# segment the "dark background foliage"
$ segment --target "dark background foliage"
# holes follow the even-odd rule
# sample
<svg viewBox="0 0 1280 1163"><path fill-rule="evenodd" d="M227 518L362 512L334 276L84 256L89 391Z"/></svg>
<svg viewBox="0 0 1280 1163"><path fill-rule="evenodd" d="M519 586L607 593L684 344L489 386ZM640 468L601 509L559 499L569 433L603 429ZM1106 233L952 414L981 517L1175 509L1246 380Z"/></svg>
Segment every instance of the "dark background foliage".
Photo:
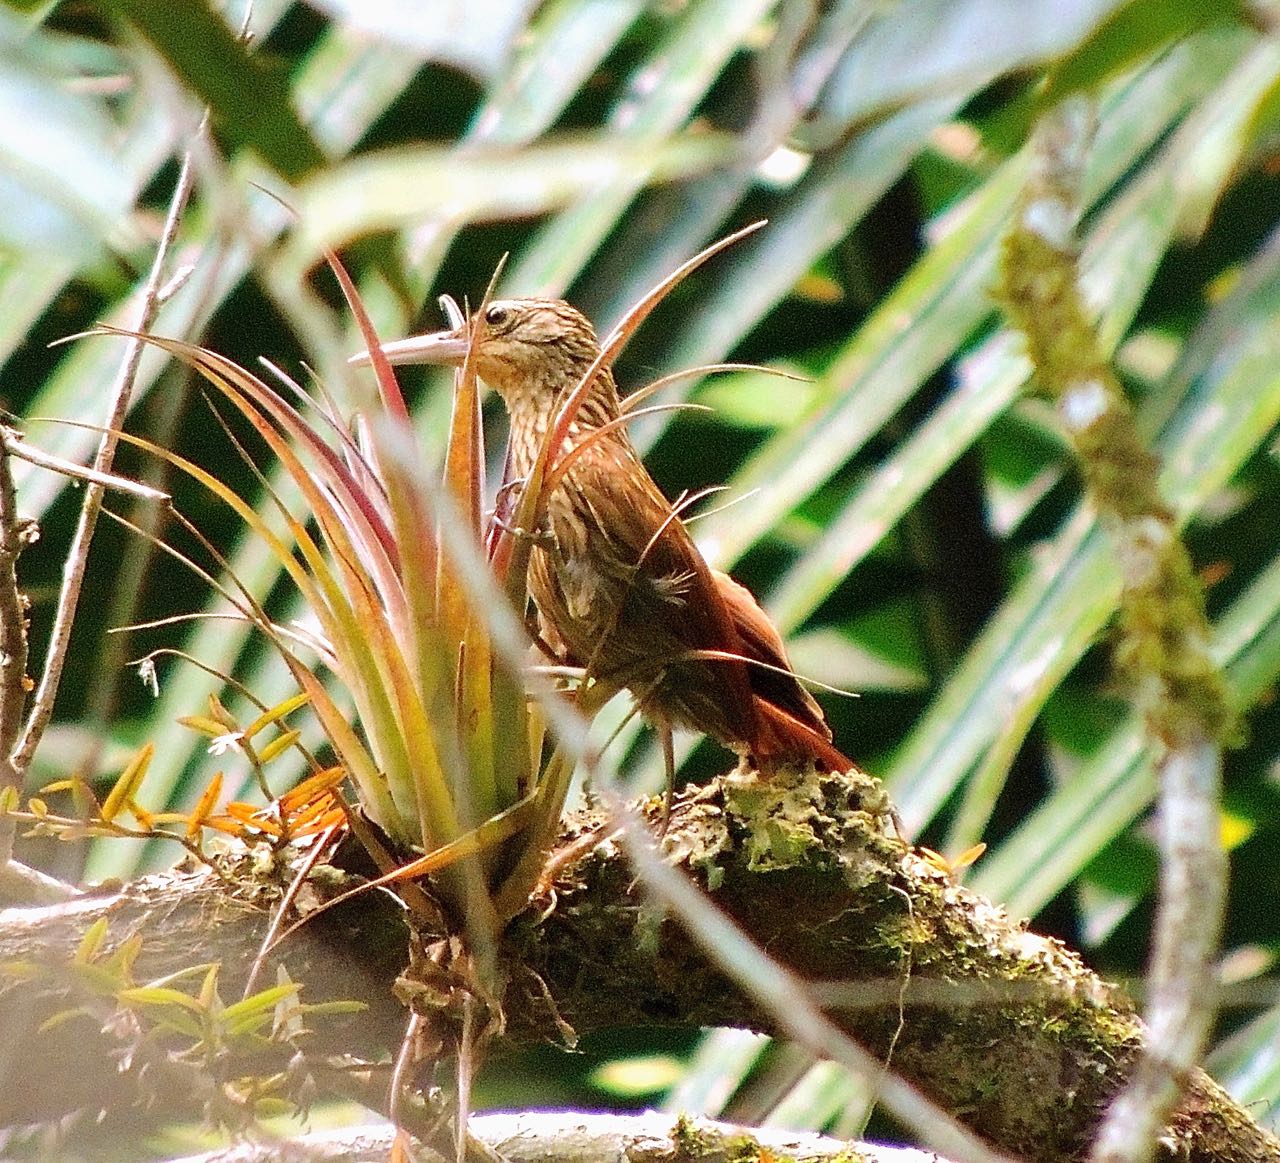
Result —
<svg viewBox="0 0 1280 1163"><path fill-rule="evenodd" d="M299 375L305 360L338 392L352 391L340 358L357 347L318 247L340 247L386 337L440 326L435 294L478 297L504 253L503 292L564 294L607 328L645 287L716 236L762 216L771 226L689 279L642 330L617 368L629 389L678 367L733 358L799 371L805 382L742 374L689 380L669 394L712 406L636 427L653 472L670 495L727 482L732 506L693 525L710 559L752 586L790 637L798 670L860 697L821 696L842 747L887 781L916 839L954 857L981 839L989 846L967 880L1122 979L1142 972L1157 867L1147 819L1154 790L1150 753L1108 656L1118 583L1048 406L1024 389L1028 368L992 301L996 247L1025 170L1028 129L1052 94L1086 86L1099 98L1081 233L1088 294L1146 431L1167 458L1166 483L1207 589L1217 652L1248 733L1228 762L1222 826L1233 873L1222 974L1232 988L1213 1067L1264 1122L1277 1102L1270 979L1278 943L1275 676L1280 667L1280 507L1276 115L1280 65L1269 8L1109 1L915 3L569 0L404 6L381 28L355 3L258 3L251 13L123 0L0 11L0 121L0 399L40 445L83 460L93 433L34 419L99 420L120 353L109 339L46 346L103 319L128 325L184 148L193 145L198 185L174 257L193 272L165 304L155 330L201 342L249 366L261 355ZM201 709L214 680L189 665L162 661L158 699L132 677L126 660L168 643L238 676L268 703L288 694L288 678L265 649L222 622L107 636L108 628L216 605L179 566L109 523L99 531L55 725L32 775L36 785L74 769L105 788L140 741L158 743L148 802L190 802L220 762L173 720ZM499 1104L623 1105L667 1099L672 1105L851 1131L862 1118L856 1083L787 1049L734 1033L623 1031L571 1058L552 1050L491 1072L478 1097ZM183 370L148 359L128 424L251 491L253 481ZM60 479L23 468L20 497L44 536L21 560L40 651L79 494ZM207 496L173 481L179 504L286 618L290 598L261 553ZM65 875L126 875L173 858L166 851L42 844L24 855ZM649 737L632 731L608 758L641 787L661 771ZM425 435L439 434L447 403L442 380L408 372ZM689 777L724 769L723 751L685 739ZM121 470L165 481L165 468L126 451ZM501 447L502 415L486 412L494 449ZM213 135L194 133L207 102Z"/></svg>

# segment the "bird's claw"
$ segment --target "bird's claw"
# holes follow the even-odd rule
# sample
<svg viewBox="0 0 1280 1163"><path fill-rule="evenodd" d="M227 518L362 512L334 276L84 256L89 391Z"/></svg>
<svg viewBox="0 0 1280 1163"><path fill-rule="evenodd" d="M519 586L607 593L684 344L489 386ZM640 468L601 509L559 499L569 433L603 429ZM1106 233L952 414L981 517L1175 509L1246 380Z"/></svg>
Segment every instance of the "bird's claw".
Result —
<svg viewBox="0 0 1280 1163"><path fill-rule="evenodd" d="M525 540L531 542L534 546L547 550L553 550L557 544L554 534L550 529L545 527L533 530L529 530L517 525L513 525L495 513L492 518L492 523L498 528L519 540Z"/></svg>

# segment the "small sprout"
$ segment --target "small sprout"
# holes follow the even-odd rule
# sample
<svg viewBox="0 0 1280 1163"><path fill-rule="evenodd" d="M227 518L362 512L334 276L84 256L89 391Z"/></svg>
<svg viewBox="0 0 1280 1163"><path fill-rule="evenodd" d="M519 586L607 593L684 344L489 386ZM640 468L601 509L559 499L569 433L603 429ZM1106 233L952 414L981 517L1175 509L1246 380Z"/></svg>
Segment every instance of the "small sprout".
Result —
<svg viewBox="0 0 1280 1163"><path fill-rule="evenodd" d="M214 1013L222 1007L217 992L217 985L219 969L219 965L215 963L209 966L202 982L199 997L199 1004L205 1009Z"/></svg>
<svg viewBox="0 0 1280 1163"><path fill-rule="evenodd" d="M227 731L238 732L240 728L239 724L235 718L215 694L210 694L208 700L210 717L222 725L223 729Z"/></svg>
<svg viewBox="0 0 1280 1163"><path fill-rule="evenodd" d="M73 1007L55 1012L37 1026L37 1034L43 1035L66 1023L70 1019L80 1016L92 1017L90 1011L83 1007Z"/></svg>
<svg viewBox="0 0 1280 1163"><path fill-rule="evenodd" d="M88 964L93 961L100 950L103 942L107 936L108 927L106 918L100 918L87 929L80 941L73 960L79 964Z"/></svg>
<svg viewBox="0 0 1280 1163"><path fill-rule="evenodd" d="M260 764L265 765L295 745L301 736L300 730L290 730L283 733L264 747L259 753L258 757Z"/></svg>
<svg viewBox="0 0 1280 1163"><path fill-rule="evenodd" d="M280 1021L280 1007L294 1001L302 985L291 981L267 988L227 1007L222 1014L223 1029L227 1037L239 1037L255 1033L269 1025L276 1029Z"/></svg>
<svg viewBox="0 0 1280 1163"><path fill-rule="evenodd" d="M217 772L209 783L187 821L186 833L187 839L193 839L198 835L201 828L211 815L213 808L221 794L223 776L223 772Z"/></svg>
<svg viewBox="0 0 1280 1163"><path fill-rule="evenodd" d="M916 850L928 863L954 883L959 883L963 873L983 855L987 847L986 842L980 842L968 848L953 860L930 848L921 846Z"/></svg>
<svg viewBox="0 0 1280 1163"><path fill-rule="evenodd" d="M177 721L182 725L190 728L200 733L215 737L225 734L225 728L222 723L206 716L193 715L179 717Z"/></svg>
<svg viewBox="0 0 1280 1163"><path fill-rule="evenodd" d="M266 727L279 722L293 712L310 702L309 697L306 693L300 693L282 702L266 711L245 728L243 734L246 739L251 739Z"/></svg>
<svg viewBox="0 0 1280 1163"><path fill-rule="evenodd" d="M110 823L134 798L146 774L154 754L154 744L148 741L133 757L118 778L102 805L99 817L105 822Z"/></svg>

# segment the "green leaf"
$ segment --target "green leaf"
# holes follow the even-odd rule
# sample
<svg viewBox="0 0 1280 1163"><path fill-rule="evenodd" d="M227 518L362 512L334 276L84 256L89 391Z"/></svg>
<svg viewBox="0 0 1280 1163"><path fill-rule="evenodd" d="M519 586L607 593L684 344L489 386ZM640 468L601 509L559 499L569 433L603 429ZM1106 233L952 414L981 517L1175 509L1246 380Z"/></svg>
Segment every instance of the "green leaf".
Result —
<svg viewBox="0 0 1280 1163"><path fill-rule="evenodd" d="M326 159L293 108L286 70L253 53L205 0L193 0L176 6L161 0L109 0L110 5L127 18L184 80L203 104L210 108L215 129L233 146L251 148L285 179L296 181L324 166Z"/></svg>
<svg viewBox="0 0 1280 1163"><path fill-rule="evenodd" d="M672 181L725 164L734 153L733 139L714 133L685 134L663 142L631 143L600 136L563 139L515 151L496 149L476 150L460 155L450 148L408 147L365 155L324 171L298 191L299 225L282 260L286 270L303 269L318 259L325 249L335 249L369 232L423 223L437 217L467 222L536 215L570 204L591 191L623 184Z"/></svg>
<svg viewBox="0 0 1280 1163"><path fill-rule="evenodd" d="M1207 5L1197 0L1129 0L1108 16L1086 41L1051 71L1040 97L1040 108L1047 108L1076 91L1096 88L1177 39L1183 38L1211 24L1238 21L1244 16L1243 5L1234 0Z"/></svg>

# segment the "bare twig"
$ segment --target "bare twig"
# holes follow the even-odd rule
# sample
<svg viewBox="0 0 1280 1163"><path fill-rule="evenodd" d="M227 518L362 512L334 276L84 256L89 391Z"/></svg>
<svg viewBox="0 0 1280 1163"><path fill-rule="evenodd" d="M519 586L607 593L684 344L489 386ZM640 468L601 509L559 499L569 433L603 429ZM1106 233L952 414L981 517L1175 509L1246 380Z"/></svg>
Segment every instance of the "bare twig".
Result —
<svg viewBox="0 0 1280 1163"><path fill-rule="evenodd" d="M24 546L34 540L36 526L19 518L6 441L0 449L0 802L9 801L0 811L0 903L51 904L77 896L76 888L12 859L17 823L10 810L18 805L24 784L24 772L13 764L9 757L21 727L29 684L26 672L28 649L25 599L17 587L16 559Z"/></svg>
<svg viewBox="0 0 1280 1163"><path fill-rule="evenodd" d="M1161 789L1159 832L1162 867L1153 954L1149 970L1150 996L1145 1017L1149 1032L1148 1050L1139 1059L1131 1080L1113 1104L1093 1149L1094 1163L1126 1163L1151 1157L1156 1139L1186 1087L1207 1042L1216 1008L1214 959L1216 955L1226 883L1225 859L1218 840L1221 746L1204 738L1169 748L1160 765Z"/></svg>
<svg viewBox="0 0 1280 1163"><path fill-rule="evenodd" d="M22 772L9 760L10 753L20 729L25 706L28 680L26 675L27 649L26 604L18 589L15 561L29 538L18 515L15 491L7 451L0 448L0 796L13 800L8 806L15 806L23 785ZM12 857L15 828L14 819L5 811L0 813L0 867L6 867Z"/></svg>
<svg viewBox="0 0 1280 1163"><path fill-rule="evenodd" d="M4 451L39 467L46 468L69 478L81 480L105 489L112 489L132 495L141 500L163 502L169 500L169 494L146 484L112 474L97 471L94 467L86 467L44 451L24 441L20 433L8 428L0 429Z"/></svg>
<svg viewBox="0 0 1280 1163"><path fill-rule="evenodd" d="M27 769L51 718L87 564L87 556L104 497L104 485L92 482L86 489L78 524L64 565L62 586L40 682L21 737L7 757L19 774ZM158 309L167 260L194 184L189 152L184 156L150 272L144 284L135 329L144 333L153 322ZM141 340L129 341L119 372L92 471L101 475L110 473L117 444L116 431L122 423L129 406L144 347Z"/></svg>
<svg viewBox="0 0 1280 1163"><path fill-rule="evenodd" d="M1079 458L1089 497L1113 541L1121 575L1122 661L1130 671L1152 736L1160 748L1161 884L1149 981L1148 1044L1128 1086L1113 1104L1092 1151L1094 1163L1140 1163L1149 1159L1205 1047L1215 1010L1215 961L1226 891L1226 862L1218 834L1222 744L1233 732L1221 677L1208 653L1209 630L1202 595L1172 512L1159 495L1157 459L1143 446L1134 418L1101 344L1079 288L1076 253L1080 177L1092 127L1093 109L1084 97L1065 100L1044 118L1037 131L1032 171L1003 254L1003 291L1009 315L1024 333L1040 386L1053 394Z"/></svg>

